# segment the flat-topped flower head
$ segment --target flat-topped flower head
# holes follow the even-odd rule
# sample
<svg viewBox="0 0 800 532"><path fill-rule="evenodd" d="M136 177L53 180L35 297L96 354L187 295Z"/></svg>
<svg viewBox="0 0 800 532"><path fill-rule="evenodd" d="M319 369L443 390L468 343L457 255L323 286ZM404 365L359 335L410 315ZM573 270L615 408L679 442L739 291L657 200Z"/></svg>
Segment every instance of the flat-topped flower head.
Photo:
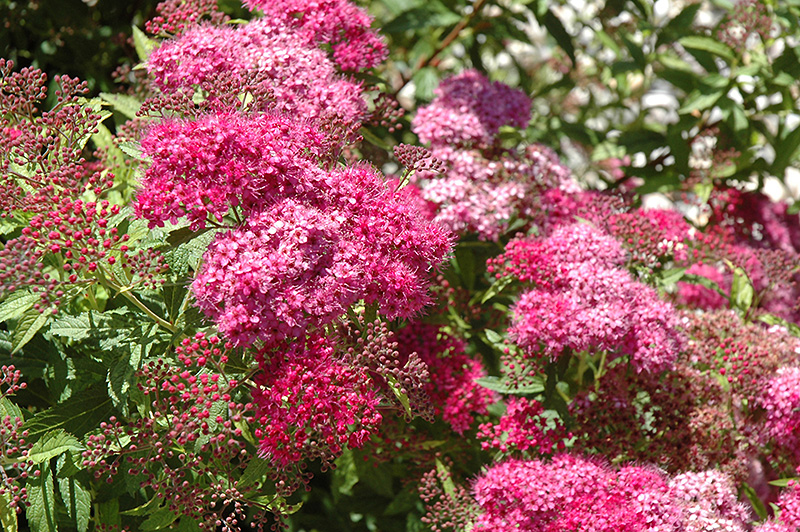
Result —
<svg viewBox="0 0 800 532"><path fill-rule="evenodd" d="M525 93L498 82L491 82L478 71L470 70L444 80L434 92L436 96L429 106L421 107L412 122L412 128L423 143L429 143L434 147L447 145L456 146L467 146L472 145L483 147L492 145L501 126L525 128L530 120L531 102Z"/></svg>

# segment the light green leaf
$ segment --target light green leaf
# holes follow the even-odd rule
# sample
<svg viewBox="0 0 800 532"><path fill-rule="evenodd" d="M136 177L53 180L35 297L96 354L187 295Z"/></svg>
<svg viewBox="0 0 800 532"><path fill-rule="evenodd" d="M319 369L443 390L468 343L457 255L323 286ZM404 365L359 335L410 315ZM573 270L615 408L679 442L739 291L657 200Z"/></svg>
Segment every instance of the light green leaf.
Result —
<svg viewBox="0 0 800 532"><path fill-rule="evenodd" d="M543 392L545 388L543 380L539 377L530 377L526 378L518 385L514 385L506 378L502 378L494 376L481 377L475 380L476 383L483 387L500 393L509 394L533 394Z"/></svg>
<svg viewBox="0 0 800 532"><path fill-rule="evenodd" d="M678 42L688 50L696 50L705 51L731 61L735 58L733 51L730 47L715 39L708 36L692 35L681 38Z"/></svg>
<svg viewBox="0 0 800 532"><path fill-rule="evenodd" d="M508 276L496 280L489 288L486 292L481 299L481 304L485 303L489 300L497 295L506 287L512 282L513 278Z"/></svg>
<svg viewBox="0 0 800 532"><path fill-rule="evenodd" d="M136 160L141 161L145 160L141 147L140 143L133 141L120 142L119 149L123 152L132 158Z"/></svg>
<svg viewBox="0 0 800 532"><path fill-rule="evenodd" d="M75 520L78 532L87 532L91 509L91 493L82 485L73 478L65 478L63 479L58 479L59 489L62 499L66 507L68 516Z"/></svg>
<svg viewBox="0 0 800 532"><path fill-rule="evenodd" d="M140 61L145 62L148 60L150 55L154 49L158 46L158 42L150 38L136 26L132 27L135 48Z"/></svg>
<svg viewBox="0 0 800 532"><path fill-rule="evenodd" d="M31 483L27 485L28 493L28 501L30 504L26 511L26 516L32 532L58 532L55 508L55 498L53 478L49 466L45 464L41 469L41 473L39 477L31 477Z"/></svg>
<svg viewBox="0 0 800 532"><path fill-rule="evenodd" d="M733 279L731 287L730 301L732 307L746 313L752 305L755 295L755 291L752 282L744 269L735 265L729 261L725 260L726 265L733 271Z"/></svg>
<svg viewBox="0 0 800 532"><path fill-rule="evenodd" d="M17 532L18 528L18 523L16 510L11 507L11 499L12 495L9 491L0 492L0 523L4 532Z"/></svg>
<svg viewBox="0 0 800 532"><path fill-rule="evenodd" d="M673 289L676 285L684 276L688 268L675 268L664 270L659 274L658 281L660 286L665 289L669 290Z"/></svg>
<svg viewBox="0 0 800 532"><path fill-rule="evenodd" d="M70 339L74 341L84 340L90 336L92 325L87 314L83 314L78 316L61 315L50 325L49 334Z"/></svg>
<svg viewBox="0 0 800 532"><path fill-rule="evenodd" d="M19 318L22 314L31 309L36 302L41 301L41 297L37 294L30 293L24 290L17 290L10 295L0 306L0 322L6 321Z"/></svg>
<svg viewBox="0 0 800 532"><path fill-rule="evenodd" d="M130 95L122 94L100 93L100 98L105 101L111 104L115 109L131 119L137 118L137 113L142 103L136 98Z"/></svg>
<svg viewBox="0 0 800 532"><path fill-rule="evenodd" d="M406 414L409 418L412 417L412 412L410 406L410 402L408 396L401 389L401 387L398 381L393 375L389 374L386 378L393 393L403 407Z"/></svg>
<svg viewBox="0 0 800 532"><path fill-rule="evenodd" d="M503 339L501 335L495 331L490 329L486 329L484 333L488 341L492 344L503 344Z"/></svg>
<svg viewBox="0 0 800 532"><path fill-rule="evenodd" d="M52 314L46 312L39 312L38 310L31 308L24 313L17 323L12 336L12 354L16 353L29 342L42 327L51 319Z"/></svg>
<svg viewBox="0 0 800 532"><path fill-rule="evenodd" d="M84 450L79 440L62 429L58 429L47 433L32 446L28 455L27 459L35 463L40 463L45 462L68 451L74 451L79 452Z"/></svg>

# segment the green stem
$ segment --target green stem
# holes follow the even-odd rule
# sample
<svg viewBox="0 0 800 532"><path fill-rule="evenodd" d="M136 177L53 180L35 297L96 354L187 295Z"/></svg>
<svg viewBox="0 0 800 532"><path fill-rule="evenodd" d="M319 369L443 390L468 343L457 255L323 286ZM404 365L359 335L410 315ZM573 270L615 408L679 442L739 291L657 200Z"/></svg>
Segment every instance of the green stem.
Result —
<svg viewBox="0 0 800 532"><path fill-rule="evenodd" d="M129 288L124 288L109 280L105 275L101 268L97 268L96 272L98 280L105 286L114 290L119 294L123 295L127 299L154 321L158 325L174 334L178 332L177 327L162 318L156 314L139 300L135 295L130 292Z"/></svg>

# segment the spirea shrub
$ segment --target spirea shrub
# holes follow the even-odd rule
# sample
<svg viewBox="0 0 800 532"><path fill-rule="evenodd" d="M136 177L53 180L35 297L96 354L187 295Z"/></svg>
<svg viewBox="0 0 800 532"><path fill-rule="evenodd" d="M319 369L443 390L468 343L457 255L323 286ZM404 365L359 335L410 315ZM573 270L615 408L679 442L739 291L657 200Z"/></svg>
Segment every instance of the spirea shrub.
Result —
<svg viewBox="0 0 800 532"><path fill-rule="evenodd" d="M749 120L727 95L756 76L717 66L772 38L773 6L741 5L720 20L717 34L683 35L701 7L695 3L668 23L647 26L660 37L646 56L629 37L630 66L668 53L664 35L681 40L657 75L717 68L680 86L698 92L678 109L680 131L647 133L653 150L618 151L633 142L617 130L604 141L576 129L581 106L566 97L563 112L526 78L502 77L491 67L505 62L480 46L507 16L515 21L508 39L527 35L517 24L536 18L561 46L547 68L586 75L586 95L595 92L587 57L563 40L570 31L552 9L481 1L465 6L380 2L361 7L347 0L246 0L228 14L213 0L167 0L132 38L140 64L119 70L133 86L93 98L86 83L0 60L0 512L3 531L312 530L607 532L783 532L800 530L800 291L800 220L796 202L770 200L761 181L741 172L751 146L728 146L726 132L705 121ZM793 50L767 46L728 68L790 67ZM783 150L753 170L790 165L800 136L779 128ZM669 179L639 178L656 160ZM623 70L608 73L607 86L629 84ZM521 69L525 59L510 45L509 56ZM575 152L592 149L588 165Z"/></svg>

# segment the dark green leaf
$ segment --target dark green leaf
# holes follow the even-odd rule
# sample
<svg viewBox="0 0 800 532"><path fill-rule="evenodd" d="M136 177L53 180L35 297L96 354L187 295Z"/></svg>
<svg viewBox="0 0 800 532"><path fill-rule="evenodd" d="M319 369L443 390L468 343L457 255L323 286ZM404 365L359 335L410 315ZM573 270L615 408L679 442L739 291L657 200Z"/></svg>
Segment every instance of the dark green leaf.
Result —
<svg viewBox="0 0 800 532"><path fill-rule="evenodd" d="M575 51L574 45L571 37L558 17L549 8L541 17L537 16L539 23L545 26L545 27L561 48L567 53L573 64L576 64Z"/></svg>
<svg viewBox="0 0 800 532"><path fill-rule="evenodd" d="M110 399L107 394L105 383L94 385L88 389L73 394L70 398L47 410L38 413L26 422L24 426L29 432L28 441L36 441L49 431L61 428L78 437L82 437L88 432L92 430L102 421L106 420L113 412L113 407Z"/></svg>
<svg viewBox="0 0 800 532"><path fill-rule="evenodd" d="M341 495L351 496L353 487L359 482L359 479L352 450L347 449L336 460L336 468L333 472L332 487L332 492L335 500L339 499Z"/></svg>
<svg viewBox="0 0 800 532"><path fill-rule="evenodd" d="M240 478L237 485L238 489L243 489L263 480L264 476L268 474L272 469L269 461L256 457L252 457Z"/></svg>
<svg viewBox="0 0 800 532"><path fill-rule="evenodd" d="M681 38L678 42L685 48L690 51L697 50L707 52L725 59L731 62L735 57L733 51L729 46L712 37L697 35L691 35Z"/></svg>
<svg viewBox="0 0 800 532"><path fill-rule="evenodd" d="M172 524L179 516L173 512L168 508L164 507L157 510L152 513L149 518L144 521L140 526L141 530L148 531L153 531L165 528Z"/></svg>
<svg viewBox="0 0 800 532"><path fill-rule="evenodd" d="M390 34L402 33L409 30L415 30L434 27L446 27L457 23L461 18L459 15L449 9L439 1L427 1L423 6L413 8L400 14L394 19L382 26L381 31Z"/></svg>

